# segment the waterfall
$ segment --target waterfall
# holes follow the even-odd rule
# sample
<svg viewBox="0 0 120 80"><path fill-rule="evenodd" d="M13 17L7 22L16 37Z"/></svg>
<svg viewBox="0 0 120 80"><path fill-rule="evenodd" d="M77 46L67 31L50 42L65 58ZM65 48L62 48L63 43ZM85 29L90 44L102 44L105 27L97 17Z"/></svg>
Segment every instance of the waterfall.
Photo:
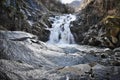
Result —
<svg viewBox="0 0 120 80"><path fill-rule="evenodd" d="M76 16L75 15L67 14L65 15L60 16L50 17L49 19L52 23L52 28L49 28L50 32L50 35L48 43L56 44L56 43L60 44L58 43L63 44L71 44L75 43L74 38L71 32L70 27L70 23L76 19Z"/></svg>

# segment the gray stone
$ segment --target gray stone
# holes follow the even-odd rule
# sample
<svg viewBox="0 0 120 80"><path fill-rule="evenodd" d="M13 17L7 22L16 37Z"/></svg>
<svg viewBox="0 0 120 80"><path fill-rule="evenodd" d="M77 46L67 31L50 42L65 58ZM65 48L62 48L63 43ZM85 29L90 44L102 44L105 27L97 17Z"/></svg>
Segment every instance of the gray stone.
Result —
<svg viewBox="0 0 120 80"><path fill-rule="evenodd" d="M46 43L43 42L38 40L36 36L32 35L32 34L19 31L1 31L0 34L0 75L3 80L40 80L44 79L49 80L55 80L74 79L87 80L92 78L94 74L96 74L95 79L104 79L103 75L106 74L107 69L109 69L104 66L96 63L100 63L99 60L102 59L98 57L93 55L92 53L97 54L95 53L100 54L102 53L106 50L103 48L98 48L90 46L84 45L69 45L64 47L62 46L58 46ZM115 61L110 63L116 65ZM24 38L28 38L24 40L18 40ZM90 70L93 69L93 72ZM91 64L94 63L95 61L95 64ZM115 74L118 75L119 73ZM65 53L67 52L68 54ZM105 72L104 70L105 68Z"/></svg>

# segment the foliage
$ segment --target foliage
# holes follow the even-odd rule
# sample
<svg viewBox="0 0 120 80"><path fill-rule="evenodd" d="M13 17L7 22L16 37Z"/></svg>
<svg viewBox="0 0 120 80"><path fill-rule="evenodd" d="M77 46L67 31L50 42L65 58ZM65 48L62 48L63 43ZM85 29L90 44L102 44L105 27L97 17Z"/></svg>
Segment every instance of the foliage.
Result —
<svg viewBox="0 0 120 80"><path fill-rule="evenodd" d="M101 21L108 26L120 28L120 17L116 16L108 16L106 17Z"/></svg>

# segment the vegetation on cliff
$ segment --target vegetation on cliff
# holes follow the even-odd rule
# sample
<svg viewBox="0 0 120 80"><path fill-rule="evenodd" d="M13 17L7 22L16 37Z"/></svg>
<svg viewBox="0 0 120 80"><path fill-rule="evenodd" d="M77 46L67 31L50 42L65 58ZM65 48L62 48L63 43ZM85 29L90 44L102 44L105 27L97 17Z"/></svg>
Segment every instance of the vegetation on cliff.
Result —
<svg viewBox="0 0 120 80"><path fill-rule="evenodd" d="M48 20L49 16L51 16L57 13L54 12L60 13L58 14L63 13L67 13L72 12L72 8L69 7L63 4L56 0L1 0L0 3L0 29L4 30L19 31L24 31L32 33L40 37L38 38L43 41L47 41L48 40L49 32L50 31L45 30L45 28L50 26L50 24ZM68 9L69 8L71 9Z"/></svg>
<svg viewBox="0 0 120 80"><path fill-rule="evenodd" d="M73 23L75 26L72 30L75 35L76 39L77 42L81 44L86 44L98 46L111 47L109 48L119 47L120 45L120 37L119 39L120 33L120 18L118 17L120 17L119 13L120 15L120 11L119 9L120 5L120 1L119 0L113 1L115 0L89 0L89 4L85 5L86 7L83 8L78 15L79 16L80 16L78 20L79 21L77 21Z"/></svg>
<svg viewBox="0 0 120 80"><path fill-rule="evenodd" d="M60 0L0 0L0 80L120 80L120 0L83 0L82 5L76 9L79 12L74 12L74 9L67 4L67 5L61 3ZM75 37L75 42L74 40Z"/></svg>

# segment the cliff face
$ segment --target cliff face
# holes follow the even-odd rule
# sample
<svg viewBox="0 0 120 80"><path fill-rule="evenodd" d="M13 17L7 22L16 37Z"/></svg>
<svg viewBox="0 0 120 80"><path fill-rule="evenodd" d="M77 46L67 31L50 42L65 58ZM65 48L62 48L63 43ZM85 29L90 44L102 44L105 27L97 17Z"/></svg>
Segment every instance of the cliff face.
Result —
<svg viewBox="0 0 120 80"><path fill-rule="evenodd" d="M98 46L113 47L111 48L120 46L120 16L120 8L119 10L120 5L120 1L119 0L113 1L115 0L87 0L87 2L90 1L89 4L86 5L85 8L84 8L79 12L78 17L79 17L77 21L75 22L74 23L74 27L70 30L72 30L76 38L76 41L79 43L88 44Z"/></svg>
<svg viewBox="0 0 120 80"><path fill-rule="evenodd" d="M71 30L77 42L81 44L89 44L87 45L66 45L65 46L60 44L56 45L52 45L41 41L47 41L50 32L44 28L50 27L52 22L47 21L49 17L57 15L63 15L60 13L66 13L71 12L70 8L54 0L0 0L0 80L120 80L120 47L120 2L119 0L113 1L115 0L85 0L84 4L81 11L77 15L77 20L73 22L73 28L71 24ZM113 50L108 48L88 46L88 45L103 46L113 48ZM66 19L71 19L68 15ZM70 34L68 30L66 34ZM56 17L57 20L60 17ZM68 20L62 20L67 22ZM114 48L116 47L119 47L119 48ZM56 22L59 23L59 21ZM64 28L61 29L64 30Z"/></svg>
<svg viewBox="0 0 120 80"><path fill-rule="evenodd" d="M39 2L36 0L37 1L33 0L2 0L0 4L1 8L0 6L0 24L2 29L10 30L14 31L15 30L27 31L28 32L34 33L36 30L39 31L43 28L38 28L40 26L42 26L37 24L42 22L39 21L43 18L42 17L43 13L46 13L48 11L47 8L44 7L41 3L42 2ZM38 25L34 27L33 27L34 25ZM36 28L37 28L39 29L37 30ZM40 31L39 33L41 33Z"/></svg>
<svg viewBox="0 0 120 80"><path fill-rule="evenodd" d="M73 13L74 11L74 9L71 9L73 8L69 6L64 4L61 4L60 0L40 0L45 6L45 8L46 6L48 10L53 11L59 13Z"/></svg>
<svg viewBox="0 0 120 80"><path fill-rule="evenodd" d="M0 3L0 29L4 30L19 31L17 30L22 31L26 31L34 34L39 36L39 39L43 41L47 41L48 40L49 32L50 31L46 31L45 28L50 26L48 19L49 16L53 15L53 12L56 11L60 13L65 13L69 12L67 8L69 8L63 4L62 5L59 1L47 0L42 1L44 0L1 0Z"/></svg>

